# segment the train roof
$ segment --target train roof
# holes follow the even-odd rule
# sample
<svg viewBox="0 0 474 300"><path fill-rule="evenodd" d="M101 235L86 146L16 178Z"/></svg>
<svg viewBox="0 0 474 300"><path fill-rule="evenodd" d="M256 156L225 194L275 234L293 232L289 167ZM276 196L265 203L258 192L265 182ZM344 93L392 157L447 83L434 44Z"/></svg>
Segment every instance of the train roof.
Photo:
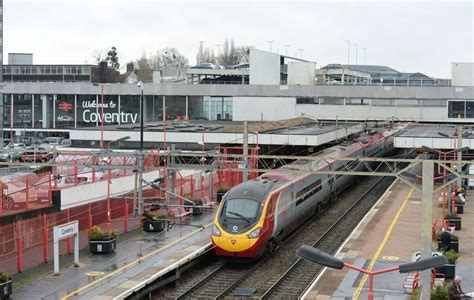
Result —
<svg viewBox="0 0 474 300"><path fill-rule="evenodd" d="M274 179L267 179L259 177L259 178L251 180L246 181L232 188L227 194L226 199L239 198L247 198L254 199L260 201L265 201L269 193L279 187L288 182L289 181L284 180Z"/></svg>

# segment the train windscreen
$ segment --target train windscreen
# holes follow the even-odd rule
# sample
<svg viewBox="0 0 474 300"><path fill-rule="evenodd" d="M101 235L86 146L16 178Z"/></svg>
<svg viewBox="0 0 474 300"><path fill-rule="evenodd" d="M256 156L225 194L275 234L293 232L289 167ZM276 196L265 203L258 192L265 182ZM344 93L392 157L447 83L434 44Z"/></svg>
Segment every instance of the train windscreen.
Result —
<svg viewBox="0 0 474 300"><path fill-rule="evenodd" d="M249 199L229 199L225 201L225 202L220 214L221 224L228 232L234 232L232 233L240 232L247 228L254 225L258 221L263 207L263 203L255 200Z"/></svg>

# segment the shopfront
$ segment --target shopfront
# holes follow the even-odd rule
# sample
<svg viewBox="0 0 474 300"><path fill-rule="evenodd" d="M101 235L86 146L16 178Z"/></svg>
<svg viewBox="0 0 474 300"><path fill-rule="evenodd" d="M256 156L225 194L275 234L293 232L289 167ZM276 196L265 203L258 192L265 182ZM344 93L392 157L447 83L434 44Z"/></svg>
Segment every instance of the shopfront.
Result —
<svg viewBox="0 0 474 300"><path fill-rule="evenodd" d="M38 128L49 129L66 129L86 127L98 127L103 121L103 125L140 124L140 95L105 95L43 94L4 94L3 119L5 129L11 126L18 129ZM185 96L144 95L144 110L145 122L159 122L163 120L166 113L166 120L232 120L232 97Z"/></svg>

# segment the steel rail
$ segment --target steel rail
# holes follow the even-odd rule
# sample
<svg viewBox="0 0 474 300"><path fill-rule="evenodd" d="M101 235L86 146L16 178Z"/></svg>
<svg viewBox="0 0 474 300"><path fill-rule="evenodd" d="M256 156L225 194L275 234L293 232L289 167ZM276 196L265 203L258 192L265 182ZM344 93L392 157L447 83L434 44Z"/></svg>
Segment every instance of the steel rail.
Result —
<svg viewBox="0 0 474 300"><path fill-rule="evenodd" d="M330 233L332 233L335 229L342 221L346 219L347 215L358 205L359 205L364 198L386 177L381 177L360 197L355 203L350 206L350 208L333 223L330 228L329 228L311 245L314 247L322 243L322 241L326 239ZM297 267L301 264L303 260L302 258L298 258L290 267L285 273L281 275L277 281L259 298L262 299L268 299L271 295L286 279L291 273L295 271ZM306 291L307 287L303 290Z"/></svg>

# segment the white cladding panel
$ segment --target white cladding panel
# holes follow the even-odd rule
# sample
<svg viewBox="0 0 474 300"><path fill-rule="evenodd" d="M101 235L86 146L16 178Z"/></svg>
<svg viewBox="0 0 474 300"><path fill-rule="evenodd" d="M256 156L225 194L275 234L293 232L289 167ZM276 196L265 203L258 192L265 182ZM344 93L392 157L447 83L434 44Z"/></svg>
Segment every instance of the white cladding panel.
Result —
<svg viewBox="0 0 474 300"><path fill-rule="evenodd" d="M460 63L454 62L456 63L452 63L452 86L474 86L474 62L470 62Z"/></svg>
<svg viewBox="0 0 474 300"><path fill-rule="evenodd" d="M264 85L280 85L280 55L273 53L259 50L252 48L250 50L250 84L253 85L257 84Z"/></svg>
<svg viewBox="0 0 474 300"><path fill-rule="evenodd" d="M312 62L289 62L288 65L288 85L315 85L315 72L316 64Z"/></svg>
<svg viewBox="0 0 474 300"><path fill-rule="evenodd" d="M336 119L336 117L341 120L359 120L363 119L370 120L378 120L390 118L396 118L405 121L448 121L448 113L446 107L407 107L385 106L353 105L324 105L298 104L296 107L295 116L300 116L301 114L305 114L315 118L328 119Z"/></svg>
<svg viewBox="0 0 474 300"><path fill-rule="evenodd" d="M242 121L246 120L251 121L261 121L259 120L269 121L278 120L296 117L296 98L292 97L233 97L233 121Z"/></svg>

